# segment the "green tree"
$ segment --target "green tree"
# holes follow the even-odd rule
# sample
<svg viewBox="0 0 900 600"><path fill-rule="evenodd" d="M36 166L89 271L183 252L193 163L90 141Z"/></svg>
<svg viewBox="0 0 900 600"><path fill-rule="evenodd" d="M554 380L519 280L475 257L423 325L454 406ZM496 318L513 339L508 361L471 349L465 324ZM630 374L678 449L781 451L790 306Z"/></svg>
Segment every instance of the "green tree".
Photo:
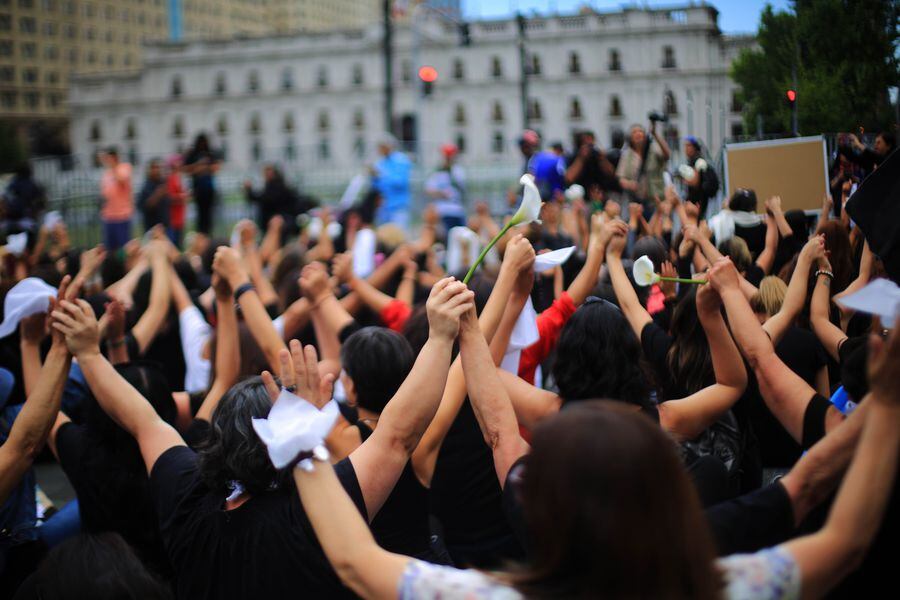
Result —
<svg viewBox="0 0 900 600"><path fill-rule="evenodd" d="M755 132L758 115L762 118L764 133L778 133L791 131L791 112L786 101L786 89L796 89L800 132L808 134L853 130L861 126L867 129L883 128L893 120L887 88L898 85L900 70L897 59L900 21L900 5L894 0L794 0L789 11L774 11L770 4L762 10L758 32L758 48L743 51L733 63L731 76L741 89L739 94L744 106L745 129Z"/></svg>

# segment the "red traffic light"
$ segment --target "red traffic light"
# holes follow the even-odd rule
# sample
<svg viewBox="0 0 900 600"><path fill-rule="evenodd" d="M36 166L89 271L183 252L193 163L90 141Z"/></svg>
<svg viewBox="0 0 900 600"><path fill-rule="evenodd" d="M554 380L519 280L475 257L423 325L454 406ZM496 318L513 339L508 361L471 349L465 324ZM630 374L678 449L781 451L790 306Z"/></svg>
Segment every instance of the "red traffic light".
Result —
<svg viewBox="0 0 900 600"><path fill-rule="evenodd" d="M795 90L791 89L790 89L786 91L786 97L789 102L795 102L796 100L797 95Z"/></svg>
<svg viewBox="0 0 900 600"><path fill-rule="evenodd" d="M421 66L418 72L419 77L422 81L427 83L431 83L436 81L438 77L438 73L436 69L432 66Z"/></svg>

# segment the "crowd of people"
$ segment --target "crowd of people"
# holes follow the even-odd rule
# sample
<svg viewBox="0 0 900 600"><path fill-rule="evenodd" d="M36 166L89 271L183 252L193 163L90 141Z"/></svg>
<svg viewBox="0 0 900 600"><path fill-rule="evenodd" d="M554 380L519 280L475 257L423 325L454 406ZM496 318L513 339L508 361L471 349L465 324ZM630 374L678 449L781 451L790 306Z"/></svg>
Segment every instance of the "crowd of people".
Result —
<svg viewBox="0 0 900 600"><path fill-rule="evenodd" d="M289 188L277 168L267 167L263 190L244 186L259 218L236 223L230 239L216 239L211 229L218 159L204 138L186 156L151 162L138 201L147 235L131 238L131 166L104 152L104 245L72 248L62 223L30 233L21 250L3 254L0 341L0 591L12 598L170 598L293 597L436 598L808 598L892 590L900 513L897 473L900 450L900 337L893 324L842 303L877 279L897 279L846 208L853 187L897 155L887 132L873 151L842 144L820 218L782 209L778 196L760 201L752 189L738 189L715 216L707 210L720 185L696 138L684 140L685 165L670 167L671 149L654 128L633 127L617 151L599 149L591 132L579 133L571 155L527 130L520 140L526 189L541 195L540 220L518 225L519 193L510 194L510 210L499 215L467 194L455 146L442 146L442 165L424 185L430 203L416 232L409 225L409 160L385 137L368 191L347 206L314 208ZM35 462L58 461L77 499L52 508L36 485ZM182 248L187 201L197 203L199 235Z"/></svg>

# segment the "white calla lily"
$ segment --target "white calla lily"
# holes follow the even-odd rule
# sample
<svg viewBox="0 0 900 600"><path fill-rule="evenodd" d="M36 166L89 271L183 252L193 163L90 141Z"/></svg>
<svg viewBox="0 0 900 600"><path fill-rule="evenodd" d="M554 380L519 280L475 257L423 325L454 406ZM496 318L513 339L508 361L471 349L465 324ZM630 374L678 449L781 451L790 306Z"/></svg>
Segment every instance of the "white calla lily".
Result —
<svg viewBox="0 0 900 600"><path fill-rule="evenodd" d="M524 186L523 196L522 201L517 211L513 216L510 222L515 225L527 224L539 220L540 212L543 203L539 192L535 184L532 176L525 174L520 179L520 184Z"/></svg>
<svg viewBox="0 0 900 600"><path fill-rule="evenodd" d="M584 199L585 195L585 191L584 187L578 184L573 184L566 189L565 194L566 199L572 202L572 201Z"/></svg>
<svg viewBox="0 0 900 600"><path fill-rule="evenodd" d="M644 287L657 283L660 279L659 275L655 273L652 261L648 256L644 255L634 261L633 266L633 276L636 283L641 286Z"/></svg>

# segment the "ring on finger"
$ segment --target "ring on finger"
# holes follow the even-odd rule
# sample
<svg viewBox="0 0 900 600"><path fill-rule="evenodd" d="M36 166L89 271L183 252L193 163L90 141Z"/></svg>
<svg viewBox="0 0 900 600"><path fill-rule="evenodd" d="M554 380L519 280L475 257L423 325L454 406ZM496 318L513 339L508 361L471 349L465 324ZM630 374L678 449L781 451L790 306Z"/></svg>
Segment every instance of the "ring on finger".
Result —
<svg viewBox="0 0 900 600"><path fill-rule="evenodd" d="M290 384L292 385L282 386L282 389L291 393L295 393L297 389L297 388L296 384Z"/></svg>

